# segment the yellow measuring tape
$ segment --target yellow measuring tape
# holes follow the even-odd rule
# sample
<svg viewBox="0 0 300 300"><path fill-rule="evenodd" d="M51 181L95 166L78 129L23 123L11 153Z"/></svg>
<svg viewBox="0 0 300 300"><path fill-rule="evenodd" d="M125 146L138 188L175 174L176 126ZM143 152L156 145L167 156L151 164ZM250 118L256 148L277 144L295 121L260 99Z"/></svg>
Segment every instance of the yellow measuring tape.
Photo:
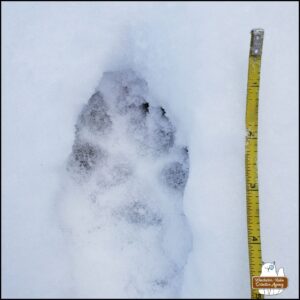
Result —
<svg viewBox="0 0 300 300"><path fill-rule="evenodd" d="M260 224L259 213L259 194L258 183L257 160L257 148L258 126L258 109L259 97L260 75L262 48L264 35L264 31L261 29L255 29L251 31L251 41L249 59L247 94L246 119L246 128L247 130L245 156L246 178L247 217L248 233L248 243L249 255L251 290L251 299L263 299L263 295L259 294L257 289L252 289L252 276L259 276L261 272L261 267L262 263L261 252Z"/></svg>

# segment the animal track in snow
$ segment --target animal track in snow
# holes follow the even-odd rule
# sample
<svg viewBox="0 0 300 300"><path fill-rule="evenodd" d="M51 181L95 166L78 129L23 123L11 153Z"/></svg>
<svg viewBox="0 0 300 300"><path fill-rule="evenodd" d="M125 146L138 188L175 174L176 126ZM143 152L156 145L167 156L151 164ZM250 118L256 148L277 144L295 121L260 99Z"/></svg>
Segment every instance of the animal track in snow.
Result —
<svg viewBox="0 0 300 300"><path fill-rule="evenodd" d="M87 297L176 297L180 291L184 267L191 247L191 236L183 210L182 198L189 171L189 160L187 148L176 144L176 130L162 107L153 106L150 101L147 83L131 70L114 72L105 72L98 88L83 108L77 120L73 148L67 164L68 176L61 205L61 217L72 246L70 248L74 264L74 278L78 296Z"/></svg>

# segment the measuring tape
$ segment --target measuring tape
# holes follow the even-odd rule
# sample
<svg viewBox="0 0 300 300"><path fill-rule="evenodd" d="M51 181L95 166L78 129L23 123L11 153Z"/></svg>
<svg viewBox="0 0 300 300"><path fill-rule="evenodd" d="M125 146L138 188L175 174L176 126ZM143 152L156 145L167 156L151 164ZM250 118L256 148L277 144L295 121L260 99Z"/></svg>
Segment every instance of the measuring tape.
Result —
<svg viewBox="0 0 300 300"><path fill-rule="evenodd" d="M258 183L257 160L257 148L258 126L258 109L259 97L260 75L262 48L264 35L264 31L261 29L253 29L251 32L251 39L249 59L247 94L246 119L246 128L247 130L245 156L246 178L247 217L248 233L248 241L251 288L251 299L263 299L263 295L259 294L257 289L252 289L252 276L259 276L261 272L262 261L261 254L260 222L259 217L259 194Z"/></svg>

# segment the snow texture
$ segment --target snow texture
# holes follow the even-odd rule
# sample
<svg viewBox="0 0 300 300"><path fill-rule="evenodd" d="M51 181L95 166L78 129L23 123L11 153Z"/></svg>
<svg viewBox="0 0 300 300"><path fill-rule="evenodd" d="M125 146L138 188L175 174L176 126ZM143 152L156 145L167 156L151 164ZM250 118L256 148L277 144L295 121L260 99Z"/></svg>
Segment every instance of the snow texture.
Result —
<svg viewBox="0 0 300 300"><path fill-rule="evenodd" d="M77 298L82 296L191 297L248 298L250 294L246 219L244 158L246 85L251 28L265 28L262 63L259 112L259 169L262 257L264 261L274 261L283 268L290 286L276 298L298 297L298 223L299 219L298 208L298 117L298 52L298 3L284 2L225 2L154 3L86 2L4 2L2 6L2 163L2 293L2 297L37 298Z"/></svg>

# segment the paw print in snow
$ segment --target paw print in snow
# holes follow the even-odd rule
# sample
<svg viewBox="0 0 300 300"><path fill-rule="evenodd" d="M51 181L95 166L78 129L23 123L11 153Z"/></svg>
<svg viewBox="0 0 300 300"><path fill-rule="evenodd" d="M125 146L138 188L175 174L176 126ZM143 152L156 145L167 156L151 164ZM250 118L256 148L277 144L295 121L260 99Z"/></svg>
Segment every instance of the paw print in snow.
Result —
<svg viewBox="0 0 300 300"><path fill-rule="evenodd" d="M189 161L187 147L176 144L176 129L170 121L166 109L151 104L147 82L131 70L105 73L97 89L83 108L76 123L75 140L68 162L67 169L70 177L69 186L66 190L70 191L64 208L73 241L82 251L80 257L97 276L84 280L80 277L76 283L79 295L88 297L93 287L98 286L96 293L98 297L172 297L179 294L183 271L191 245L191 235L183 211L182 199L189 172ZM105 283L110 275L114 278L116 289L109 289ZM109 264L109 257L123 261L123 267L114 262ZM82 266L74 261L79 274ZM120 289L126 294L117 294ZM102 260L104 255L108 260Z"/></svg>

